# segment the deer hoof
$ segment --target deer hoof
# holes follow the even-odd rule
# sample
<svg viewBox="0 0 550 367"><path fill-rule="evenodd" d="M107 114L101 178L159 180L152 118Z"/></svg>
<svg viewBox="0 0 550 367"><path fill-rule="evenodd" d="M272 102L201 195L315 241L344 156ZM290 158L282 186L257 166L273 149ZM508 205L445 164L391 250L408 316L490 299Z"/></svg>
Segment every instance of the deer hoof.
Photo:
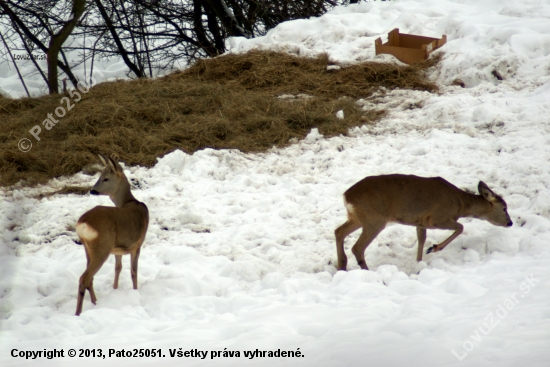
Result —
<svg viewBox="0 0 550 367"><path fill-rule="evenodd" d="M435 246L433 246L427 250L426 253L428 254L433 252L437 252L437 247Z"/></svg>

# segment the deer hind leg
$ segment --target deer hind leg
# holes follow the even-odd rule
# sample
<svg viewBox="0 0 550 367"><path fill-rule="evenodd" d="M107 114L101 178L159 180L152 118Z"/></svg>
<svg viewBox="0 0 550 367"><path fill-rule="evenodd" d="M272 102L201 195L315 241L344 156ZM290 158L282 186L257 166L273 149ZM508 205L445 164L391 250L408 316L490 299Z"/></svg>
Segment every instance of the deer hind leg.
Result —
<svg viewBox="0 0 550 367"><path fill-rule="evenodd" d="M372 222L364 224L362 232L354 246L352 248L352 253L354 254L359 265L363 270L369 270L365 260L364 253L366 249L369 245L384 228L386 223L384 222Z"/></svg>
<svg viewBox="0 0 550 367"><path fill-rule="evenodd" d="M348 214L348 221L343 224L335 230L336 244L338 262L337 266L337 270L346 270L347 264L347 259L344 248L344 241L347 236L353 232L361 227L361 226L358 220Z"/></svg>
<svg viewBox="0 0 550 367"><path fill-rule="evenodd" d="M97 301L97 300L93 287L93 276L87 288L89 292L91 300L91 302L95 305ZM87 268L89 267L90 261L90 256L88 250L89 249L85 246L84 245L87 261Z"/></svg>
<svg viewBox="0 0 550 367"><path fill-rule="evenodd" d="M89 285L87 289L88 289L90 295L91 301L95 306L97 302L97 300L94 289L93 288L93 276L92 278Z"/></svg>
<svg viewBox="0 0 550 367"><path fill-rule="evenodd" d="M463 232L463 225L457 222L453 222L443 225L439 225L435 228L440 229L444 229L455 230L452 235L445 240L439 244L435 245L429 249L428 249L426 253L428 254L432 252L436 252L440 251Z"/></svg>
<svg viewBox="0 0 550 367"><path fill-rule="evenodd" d="M94 254L96 255L91 257L87 250L88 259L88 263L87 268L84 272L80 278L79 283L76 313L77 317L82 311L83 301L86 289L89 291L92 302L95 304L97 300L93 288L93 277L101 267L109 255L108 251L106 254Z"/></svg>
<svg viewBox="0 0 550 367"><path fill-rule="evenodd" d="M425 243L426 237L426 228L418 226L417 228L416 226L418 242L417 259L418 262L422 260L423 252L423 248Z"/></svg>
<svg viewBox="0 0 550 367"><path fill-rule="evenodd" d="M133 284L133 289L138 289L137 275L138 269L138 261L140 253L140 247L139 247L135 250L136 251L131 253L131 276Z"/></svg>

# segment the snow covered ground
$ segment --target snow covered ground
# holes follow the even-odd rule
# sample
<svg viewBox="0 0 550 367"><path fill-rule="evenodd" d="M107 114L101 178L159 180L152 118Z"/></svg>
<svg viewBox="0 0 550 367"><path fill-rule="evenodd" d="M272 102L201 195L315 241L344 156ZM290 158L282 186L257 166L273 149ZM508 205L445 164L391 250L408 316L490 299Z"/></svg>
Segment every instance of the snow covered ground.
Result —
<svg viewBox="0 0 550 367"><path fill-rule="evenodd" d="M260 154L205 150L191 156L177 151L162 158L154 168L127 167L127 175L135 181L134 195L148 205L152 222L139 261L139 290L132 289L127 255L118 290L113 290L114 258L108 260L93 281L99 304L93 306L86 294L82 316L74 317L78 279L85 268L84 248L75 244L74 224L82 213L98 204L112 205L106 197L68 195L37 199L33 195L66 184L91 184L97 179L83 174L51 182L48 187L0 192L0 365L66 366L74 364L95 365L97 358L67 358L68 349L131 350L135 348L161 349L166 358L102 358L102 365L150 364L161 361L163 365L376 366L547 366L550 359L550 106L550 4L542 1L440 1L420 0L365 3L336 9L320 18L283 23L264 37L253 40L232 40L232 53L259 47L281 49L305 55L323 51L341 62L391 58L374 56L374 39L397 27L403 32L437 37L448 34L441 71L431 76L443 87L440 95L400 90L380 99L390 107L391 114L374 128L356 128L351 137L323 138L314 130L302 143ZM349 272L337 272L333 230L346 220L341 194L363 176L397 172L444 177L458 186L474 190L481 179L506 199L514 226L506 229L475 219L462 219L466 231L441 252L424 256L424 262L415 263L416 235L415 228L390 224L365 251L370 271L360 271L349 250L359 231L348 237ZM28 360L11 356L12 350L32 351L64 349L65 358ZM244 357L244 351L299 351L303 357ZM170 357L170 350L209 352L203 361L198 357ZM450 235L448 231L429 231L426 248ZM464 81L466 88L449 85L456 77ZM224 357L224 351L239 351L240 357ZM492 70L497 70L504 80L496 80ZM423 108L409 109L417 101Z"/></svg>

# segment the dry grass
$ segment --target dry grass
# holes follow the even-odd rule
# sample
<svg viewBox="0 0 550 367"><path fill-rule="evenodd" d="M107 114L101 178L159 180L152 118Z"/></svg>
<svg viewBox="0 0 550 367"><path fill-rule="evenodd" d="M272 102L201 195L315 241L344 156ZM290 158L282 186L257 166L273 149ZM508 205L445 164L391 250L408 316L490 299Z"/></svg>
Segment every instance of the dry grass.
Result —
<svg viewBox="0 0 550 367"><path fill-rule="evenodd" d="M365 63L328 71L329 59L325 56L314 58L302 58L280 53L256 51L241 55L231 55L199 61L188 69L157 79L109 82L96 85L49 131L42 127L39 143L28 132L35 125L39 125L59 106L66 106L67 99L61 102L62 96L48 96L18 99L0 98L0 119L4 127L0 132L0 186L12 185L18 182L28 185L45 182L50 178L73 174L81 170L85 165L97 162L96 153L117 154L126 164L152 166L159 157L180 148L189 153L209 147L217 149L232 148L247 152L256 152L288 144L291 138L302 139L314 126L327 136L345 134L350 127L376 122L385 112L380 110L362 111L355 102L358 98L367 98L382 87L389 89L401 88L436 91L438 87L424 78L424 70L436 64L439 59L433 58L424 63L408 67L377 63ZM33 144L32 150L24 154L16 145L21 138L29 138ZM278 97L284 94L306 94L314 98L285 100ZM344 110L345 119L341 120L335 117L337 110Z"/></svg>

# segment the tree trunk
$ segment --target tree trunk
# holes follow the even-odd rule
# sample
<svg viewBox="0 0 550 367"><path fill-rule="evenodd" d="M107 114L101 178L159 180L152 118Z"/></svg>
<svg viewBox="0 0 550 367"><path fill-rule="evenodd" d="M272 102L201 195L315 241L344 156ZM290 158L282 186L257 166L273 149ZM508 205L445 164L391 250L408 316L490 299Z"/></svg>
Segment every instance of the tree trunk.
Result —
<svg viewBox="0 0 550 367"><path fill-rule="evenodd" d="M49 94L55 94L59 93L58 68L58 56L62 46L72 32L85 9L86 0L73 0L72 12L73 18L66 23L57 33L53 35L50 41L47 53L48 76L49 86Z"/></svg>
<svg viewBox="0 0 550 367"><path fill-rule="evenodd" d="M224 1L225 0L204 0L206 6L206 3L216 14L218 18L225 28L230 36L238 36L250 38L251 36L237 21L235 17L231 12Z"/></svg>
<svg viewBox="0 0 550 367"><path fill-rule="evenodd" d="M203 20L203 15L202 4L200 0L193 0L193 25L197 40L201 48L211 57L215 56L223 52L223 48L219 50L207 39L206 33L202 24ZM217 35L216 31L220 31L217 29L210 29L211 33L216 37ZM217 26L217 23L214 24Z"/></svg>

